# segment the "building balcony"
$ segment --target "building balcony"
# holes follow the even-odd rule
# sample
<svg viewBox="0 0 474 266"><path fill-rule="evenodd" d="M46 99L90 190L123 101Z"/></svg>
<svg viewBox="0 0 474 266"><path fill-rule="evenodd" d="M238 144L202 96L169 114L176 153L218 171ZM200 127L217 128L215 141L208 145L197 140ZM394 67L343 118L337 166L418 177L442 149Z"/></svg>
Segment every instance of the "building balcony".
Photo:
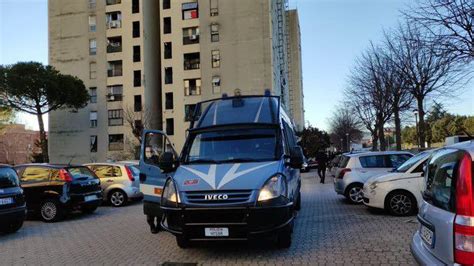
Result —
<svg viewBox="0 0 474 266"><path fill-rule="evenodd" d="M196 44L198 44L200 41L200 36L198 35L192 35L190 36L184 36L183 39L183 45Z"/></svg>
<svg viewBox="0 0 474 266"><path fill-rule="evenodd" d="M116 29L121 28L121 20L111 20L113 21L108 21L106 25L107 27L107 29Z"/></svg>
<svg viewBox="0 0 474 266"><path fill-rule="evenodd" d="M122 70L121 68L119 69L110 69L107 71L108 75L108 77L113 77L122 76Z"/></svg>
<svg viewBox="0 0 474 266"><path fill-rule="evenodd" d="M122 52L122 47L121 43L112 43L108 45L107 46L107 53L113 53Z"/></svg>

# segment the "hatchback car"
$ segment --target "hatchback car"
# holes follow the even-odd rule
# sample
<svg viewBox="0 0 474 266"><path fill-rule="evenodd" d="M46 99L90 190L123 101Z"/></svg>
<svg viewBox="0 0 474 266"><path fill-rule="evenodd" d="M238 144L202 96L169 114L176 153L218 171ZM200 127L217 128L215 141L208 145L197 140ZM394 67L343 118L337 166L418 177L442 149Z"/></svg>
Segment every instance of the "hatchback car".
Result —
<svg viewBox="0 0 474 266"><path fill-rule="evenodd" d="M364 204L369 207L384 209L393 215L398 216L412 215L418 210L418 206L421 204L422 200L421 192L423 188L424 179L423 174L425 164L431 152L427 151L418 154L408 160L390 173L380 176L376 176L371 178L364 184L363 197Z"/></svg>
<svg viewBox="0 0 474 266"><path fill-rule="evenodd" d="M14 169L6 165L0 165L0 233L12 233L18 231L22 227L26 212L26 208L23 191L20 187L18 176Z"/></svg>
<svg viewBox="0 0 474 266"><path fill-rule="evenodd" d="M411 245L412 253L419 263L423 265L474 265L474 174L473 170L474 142L469 141L440 149L431 156L425 174L426 185L423 194L423 202L418 215L420 226L413 238Z"/></svg>
<svg viewBox="0 0 474 266"><path fill-rule="evenodd" d="M55 222L60 220L72 210L80 210L85 213L92 213L97 209L102 200L100 182L96 175L86 167L82 166L59 165L45 164L27 164L14 167L20 176L20 182L24 192L28 211L38 212L42 220L46 222Z"/></svg>
<svg viewBox="0 0 474 266"><path fill-rule="evenodd" d="M339 194L344 195L350 202L359 204L363 202L362 192L364 183L373 176L385 174L395 168L397 168L407 160L413 156L412 153L396 151L387 151L385 152L373 152L349 154L344 154L340 160L335 173L334 183L335 191Z"/></svg>
<svg viewBox="0 0 474 266"><path fill-rule="evenodd" d="M140 173L136 165L128 163L93 163L84 165L88 167L101 179L101 186L103 193L103 199L115 207L125 206L129 200L143 199L143 195L139 188L140 184L139 175Z"/></svg>

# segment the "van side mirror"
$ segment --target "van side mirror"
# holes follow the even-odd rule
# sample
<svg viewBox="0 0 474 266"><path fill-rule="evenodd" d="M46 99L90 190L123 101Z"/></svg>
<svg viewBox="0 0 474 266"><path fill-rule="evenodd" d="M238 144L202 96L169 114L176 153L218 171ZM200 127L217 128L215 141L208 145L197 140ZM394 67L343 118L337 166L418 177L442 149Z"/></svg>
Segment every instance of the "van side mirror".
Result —
<svg viewBox="0 0 474 266"><path fill-rule="evenodd" d="M302 167L304 163L304 156L302 148L299 146L295 146L290 149L290 165L292 168L296 168L298 169L302 168Z"/></svg>
<svg viewBox="0 0 474 266"><path fill-rule="evenodd" d="M167 173L172 172L176 169L176 165L177 163L174 158L174 154L171 152L164 152L160 157L159 164L160 170L161 168L163 172Z"/></svg>

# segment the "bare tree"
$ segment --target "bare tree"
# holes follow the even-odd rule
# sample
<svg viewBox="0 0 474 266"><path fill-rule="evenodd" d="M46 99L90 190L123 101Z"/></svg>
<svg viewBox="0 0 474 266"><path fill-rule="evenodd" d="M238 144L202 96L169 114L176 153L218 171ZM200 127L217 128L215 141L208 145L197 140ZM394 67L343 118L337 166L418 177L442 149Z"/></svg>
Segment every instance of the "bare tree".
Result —
<svg viewBox="0 0 474 266"><path fill-rule="evenodd" d="M440 53L450 53L457 59L464 61L474 61L474 30L473 26L474 20L474 0L425 0L420 2L408 11L402 13L407 17L409 22L418 25L427 30L428 34L426 40L432 42L440 42L436 47Z"/></svg>
<svg viewBox="0 0 474 266"><path fill-rule="evenodd" d="M341 150L349 151L350 147L349 145L351 141L359 141L362 137L361 124L350 108L346 106L339 106L333 114L329 121L331 142L337 147L340 147Z"/></svg>
<svg viewBox="0 0 474 266"><path fill-rule="evenodd" d="M144 129L151 128L152 117L151 113L148 109L144 108L140 110L136 110L129 106L123 110L123 114L125 122L132 131L132 133L136 140L136 144L131 146L132 151L133 150L134 155L138 160L139 148L142 142L142 137Z"/></svg>
<svg viewBox="0 0 474 266"><path fill-rule="evenodd" d="M460 87L456 86L465 79L467 74L463 65L455 63L453 59L454 55L447 53L439 53L440 49L438 49L439 43L426 41L426 36L420 29L408 24L399 27L390 37L386 33L385 42L386 46L390 49L391 59L393 66L399 73L405 83L404 84L415 100L418 112L420 147L425 148L425 133L426 129L424 117L425 115L424 105L426 100L432 97L440 96L445 97L452 95Z"/></svg>

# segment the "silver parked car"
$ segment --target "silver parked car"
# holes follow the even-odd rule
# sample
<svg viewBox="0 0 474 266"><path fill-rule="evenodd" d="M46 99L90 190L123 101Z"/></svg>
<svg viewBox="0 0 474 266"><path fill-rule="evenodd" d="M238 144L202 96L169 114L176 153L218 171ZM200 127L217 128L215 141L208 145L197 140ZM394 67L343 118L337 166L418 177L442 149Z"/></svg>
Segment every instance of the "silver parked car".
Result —
<svg viewBox="0 0 474 266"><path fill-rule="evenodd" d="M143 195L140 191L139 186L140 183L139 178L139 171L137 165L126 163L94 163L84 165L88 167L100 178L103 194L103 198L113 206L118 207L126 205L129 200L143 199Z"/></svg>
<svg viewBox="0 0 474 266"><path fill-rule="evenodd" d="M430 158L425 173L425 189L423 193L423 202L418 215L420 226L413 238L411 245L412 253L420 264L425 265L474 265L474 191L473 174L474 142L470 141L446 147L435 152Z"/></svg>

